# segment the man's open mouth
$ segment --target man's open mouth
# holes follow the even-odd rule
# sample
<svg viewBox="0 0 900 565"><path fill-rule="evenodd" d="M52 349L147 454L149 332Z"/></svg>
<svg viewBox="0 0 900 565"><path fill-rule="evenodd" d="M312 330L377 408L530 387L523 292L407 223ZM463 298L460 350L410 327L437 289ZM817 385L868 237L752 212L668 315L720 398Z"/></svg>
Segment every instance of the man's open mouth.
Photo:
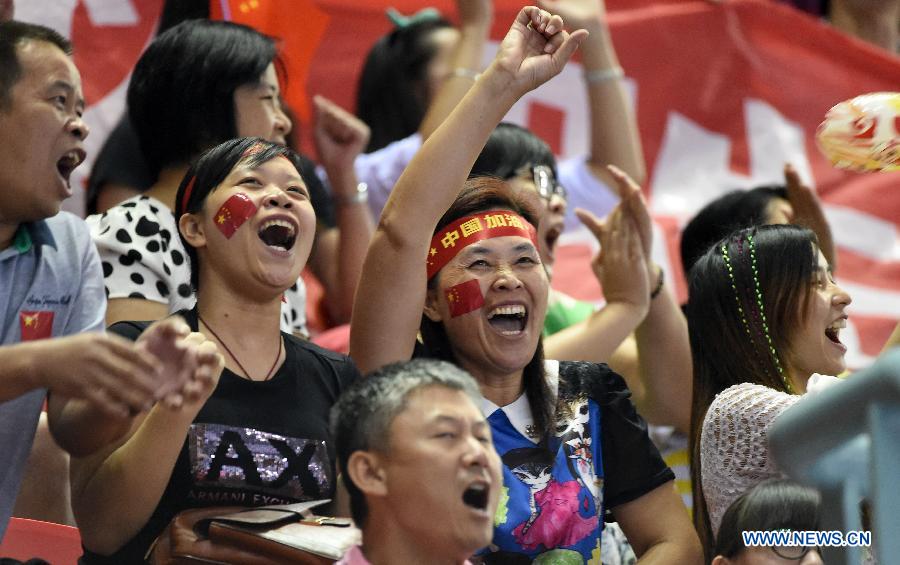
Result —
<svg viewBox="0 0 900 565"><path fill-rule="evenodd" d="M478 481L471 484L463 493L462 499L465 504L477 510L483 511L487 509L489 498L490 488L487 482Z"/></svg>
<svg viewBox="0 0 900 565"><path fill-rule="evenodd" d="M57 161L56 166L61 177L68 183L72 172L84 161L86 155L83 150L76 149L67 152Z"/></svg>

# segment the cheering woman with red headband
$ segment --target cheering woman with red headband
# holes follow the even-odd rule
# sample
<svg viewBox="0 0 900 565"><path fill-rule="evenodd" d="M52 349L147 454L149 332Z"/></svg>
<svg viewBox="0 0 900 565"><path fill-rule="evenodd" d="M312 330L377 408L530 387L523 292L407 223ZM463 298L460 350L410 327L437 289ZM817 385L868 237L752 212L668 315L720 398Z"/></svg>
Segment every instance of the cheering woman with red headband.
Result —
<svg viewBox="0 0 900 565"><path fill-rule="evenodd" d="M480 553L484 563L515 557L599 560L603 512L610 508L644 563L699 563L699 545L681 501L672 487L673 476L647 437L645 425L628 400L629 393L621 377L599 364L543 361L541 335L547 303L548 281L536 247L534 219L527 202L521 201L502 180L477 179L465 184L466 176L491 131L518 98L559 73L587 32L565 33L561 19L533 6L521 10L500 46L496 58L449 117L425 143L394 187L369 250L354 306L350 351L365 372L413 356L420 328L423 354L449 360L468 370L478 380L483 397L482 408L490 424L495 446L503 462L503 483L460 489L459 503L471 519L494 522L493 544ZM490 489L501 489L501 503L496 516L485 515ZM437 442L463 441L464 435L441 432L432 439ZM628 230L624 213L613 216L611 229ZM633 239L621 252L641 254Z"/></svg>

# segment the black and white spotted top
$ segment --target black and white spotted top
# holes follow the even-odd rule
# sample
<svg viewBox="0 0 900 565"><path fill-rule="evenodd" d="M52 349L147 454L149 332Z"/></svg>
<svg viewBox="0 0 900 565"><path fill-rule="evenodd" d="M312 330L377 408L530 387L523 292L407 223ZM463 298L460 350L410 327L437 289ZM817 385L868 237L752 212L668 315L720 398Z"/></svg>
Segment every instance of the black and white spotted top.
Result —
<svg viewBox="0 0 900 565"><path fill-rule="evenodd" d="M102 263L107 299L132 298L167 304L170 313L193 308L195 297L190 284L190 263L179 236L173 212L163 203L152 197L141 195L129 199L101 214L89 216L86 220L90 228L92 238L98 249ZM308 336L306 325L305 284L300 278L285 294L285 301L282 306L282 331Z"/></svg>

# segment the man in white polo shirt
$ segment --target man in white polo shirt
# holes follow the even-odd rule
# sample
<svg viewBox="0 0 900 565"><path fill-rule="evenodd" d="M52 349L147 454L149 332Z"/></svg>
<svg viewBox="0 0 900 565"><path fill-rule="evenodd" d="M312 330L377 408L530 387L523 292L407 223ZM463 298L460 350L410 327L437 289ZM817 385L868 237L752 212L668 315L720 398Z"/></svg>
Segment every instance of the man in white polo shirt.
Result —
<svg viewBox="0 0 900 565"><path fill-rule="evenodd" d="M69 55L72 47L58 33L40 26L8 20L0 23L0 455L0 540L5 531L46 395L50 391L49 425L61 447L76 455L85 455L118 437L130 424L132 416L154 404L163 369L175 362L197 364L188 347L173 345L188 332L177 322L160 323L157 335L169 345L135 345L102 332L106 303L100 262L83 220L59 210L61 202L72 194L68 177L84 159L83 142L89 131L82 118L84 107L80 76Z"/></svg>

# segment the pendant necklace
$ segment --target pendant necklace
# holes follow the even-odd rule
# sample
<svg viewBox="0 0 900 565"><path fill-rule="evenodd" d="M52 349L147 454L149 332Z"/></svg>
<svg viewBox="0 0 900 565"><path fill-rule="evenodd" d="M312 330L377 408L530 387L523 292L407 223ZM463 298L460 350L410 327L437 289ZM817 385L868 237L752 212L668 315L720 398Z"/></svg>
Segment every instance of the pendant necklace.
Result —
<svg viewBox="0 0 900 565"><path fill-rule="evenodd" d="M209 324L202 317L198 311L197 315L200 322L202 322L235 362L244 374L248 380L254 380L240 362L227 345ZM279 348L274 361L270 369L262 381L268 381L271 377L281 355L283 346L283 339L279 334Z"/></svg>

